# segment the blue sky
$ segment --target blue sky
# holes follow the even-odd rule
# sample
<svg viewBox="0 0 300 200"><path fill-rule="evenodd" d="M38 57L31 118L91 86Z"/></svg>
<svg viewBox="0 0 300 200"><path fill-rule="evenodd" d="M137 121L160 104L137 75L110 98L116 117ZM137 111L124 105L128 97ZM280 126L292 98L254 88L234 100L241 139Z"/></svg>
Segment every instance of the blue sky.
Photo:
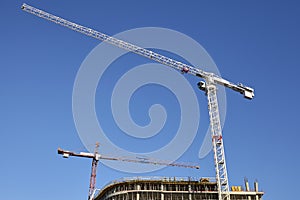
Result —
<svg viewBox="0 0 300 200"><path fill-rule="evenodd" d="M74 1L27 1L27 3L70 20L106 33L112 35L134 28L145 27L161 27L176 30L189 36L201 44L214 60L222 76L234 82L241 82L255 87L256 97L250 102L235 92L226 89L227 101L227 114L224 129L224 137L228 171L230 185L243 185L243 177L248 177L251 183L257 178L261 188L265 192L265 199L293 199L299 184L300 174L298 170L299 160L298 148L299 132L299 96L298 92L300 29L300 4L296 1L258 1L193 1L188 3L181 1L164 2L158 1L145 2L139 1ZM63 160L56 152L57 147L78 151L86 150L77 133L72 114L72 92L76 75L84 59L100 42L21 11L22 1L2 1L1 21L0 70L0 116L1 152L0 183L1 199L46 199L82 199L87 198L91 161L87 159L75 159ZM178 161L198 162L202 170L168 168L145 174L133 174L117 171L103 165L98 167L97 187L100 188L110 181L126 176L214 176L213 153L199 161L198 152L208 125L207 102L203 93L196 88L197 78L185 76L196 92L201 112L201 120L196 138L190 147ZM153 92L152 87L145 87L143 91L137 91L130 106L139 110L131 115L142 124L148 122L139 111L147 111L152 99L166 106L167 111L176 110L178 105L172 94L159 88ZM117 133L119 131L111 121L111 114L103 115L97 113L100 120L109 119L104 131ZM118 141L123 147L140 153L139 145L131 147L130 136L124 142ZM166 131L176 128L179 117L173 117L168 122ZM97 109L105 106L106 99L101 100L101 93L97 93ZM145 62L137 57L124 59L124 63ZM172 135L160 136L160 141L165 142L171 139ZM155 146L145 142L145 149L154 150ZM108 81L107 91L112 87L113 81ZM120 72L110 70L108 77Z"/></svg>

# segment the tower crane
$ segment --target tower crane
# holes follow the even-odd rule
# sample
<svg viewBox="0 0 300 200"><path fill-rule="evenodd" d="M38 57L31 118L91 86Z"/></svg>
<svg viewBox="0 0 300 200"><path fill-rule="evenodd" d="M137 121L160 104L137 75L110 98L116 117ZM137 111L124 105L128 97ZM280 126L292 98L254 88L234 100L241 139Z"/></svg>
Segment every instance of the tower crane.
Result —
<svg viewBox="0 0 300 200"><path fill-rule="evenodd" d="M205 81L200 81L198 84L199 89L205 91L208 101L208 107L209 113L211 134L214 154L214 161L216 174L216 178L218 190L218 200L230 200L230 196L228 178L225 157L223 138L218 105L217 92L217 84L231 89L241 94L246 98L251 100L254 96L254 89L240 84L235 84L213 73L204 71L200 69L159 54L152 51L121 40L84 26L69 21L26 4L23 4L21 8L27 12L73 30L94 38L140 55L185 73L193 75L201 78Z"/></svg>
<svg viewBox="0 0 300 200"><path fill-rule="evenodd" d="M183 163L173 163L166 161L159 161L148 159L137 159L125 157L114 157L102 155L98 153L98 150L99 144L97 141L94 153L86 152L80 152L78 153L58 148L57 152L63 156L64 158L68 158L71 156L89 158L93 159L92 160L92 166L90 180L89 191L88 196L88 200L92 200L94 199L94 195L96 191L95 184L96 186L96 173L99 159L100 160L101 159L115 161L120 161L137 163L146 164L162 165L176 167L181 167L198 169L201 167L194 165L190 165Z"/></svg>

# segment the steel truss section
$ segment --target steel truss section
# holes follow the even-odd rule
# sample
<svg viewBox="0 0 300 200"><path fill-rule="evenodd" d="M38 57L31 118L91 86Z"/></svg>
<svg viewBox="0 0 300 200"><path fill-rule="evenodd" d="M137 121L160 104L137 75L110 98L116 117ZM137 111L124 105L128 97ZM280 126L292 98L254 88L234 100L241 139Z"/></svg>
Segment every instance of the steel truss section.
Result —
<svg viewBox="0 0 300 200"><path fill-rule="evenodd" d="M210 126L211 130L213 147L214 155L214 159L217 185L218 185L219 200L230 200L229 188L227 172L226 165L222 133L222 127L221 127L219 111L217 97L217 89L215 84L210 82L211 81L207 80L206 91L207 93L208 103L210 122Z"/></svg>

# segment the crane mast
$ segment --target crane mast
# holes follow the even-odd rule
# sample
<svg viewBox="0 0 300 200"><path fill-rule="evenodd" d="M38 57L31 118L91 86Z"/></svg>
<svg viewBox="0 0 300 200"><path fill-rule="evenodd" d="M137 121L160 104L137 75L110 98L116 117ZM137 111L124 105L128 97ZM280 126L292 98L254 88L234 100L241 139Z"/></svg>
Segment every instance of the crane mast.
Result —
<svg viewBox="0 0 300 200"><path fill-rule="evenodd" d="M149 50L121 40L84 26L71 22L59 17L23 3L22 9L27 12L50 21L86 35L108 43L131 52L135 53L160 63L178 70L184 73L186 73L203 78L205 82L202 81L198 83L199 89L205 91L208 99L209 116L214 155L214 161L218 188L219 200L230 200L229 188L224 149L222 133L217 97L217 84L231 89L242 94L246 98L251 100L254 96L254 91L252 88L239 84L235 84L215 74L201 70L192 66L172 59Z"/></svg>
<svg viewBox="0 0 300 200"><path fill-rule="evenodd" d="M213 147L214 155L214 159L216 175L217 187L218 185L219 200L230 200L229 187L227 172L225 159L225 155L222 136L222 131L218 106L217 95L216 85L214 83L210 83L208 79L207 81L206 90L208 101L208 105L210 120L210 126L211 130Z"/></svg>

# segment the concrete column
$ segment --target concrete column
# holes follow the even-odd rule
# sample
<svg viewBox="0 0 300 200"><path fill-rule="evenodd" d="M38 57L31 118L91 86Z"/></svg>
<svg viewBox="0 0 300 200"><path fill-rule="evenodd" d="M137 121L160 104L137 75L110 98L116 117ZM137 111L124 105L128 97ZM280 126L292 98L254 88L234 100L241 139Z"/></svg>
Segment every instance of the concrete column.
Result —
<svg viewBox="0 0 300 200"><path fill-rule="evenodd" d="M161 184L161 200L164 200L164 186L165 185Z"/></svg>
<svg viewBox="0 0 300 200"><path fill-rule="evenodd" d="M141 187L138 183L137 188L138 191L136 195L136 200L140 200L140 192L139 192L141 189Z"/></svg>
<svg viewBox="0 0 300 200"><path fill-rule="evenodd" d="M191 193L192 191L190 183L188 186L189 196L189 200L192 200L192 194Z"/></svg>
<svg viewBox="0 0 300 200"><path fill-rule="evenodd" d="M258 192L258 182L256 180L254 183L254 188L255 192ZM259 200L259 198L257 194L256 196L256 200Z"/></svg>
<svg viewBox="0 0 300 200"><path fill-rule="evenodd" d="M247 192L250 191L249 183L247 178L244 179L245 183L245 189ZM249 194L248 196L248 200L251 200L251 196Z"/></svg>

